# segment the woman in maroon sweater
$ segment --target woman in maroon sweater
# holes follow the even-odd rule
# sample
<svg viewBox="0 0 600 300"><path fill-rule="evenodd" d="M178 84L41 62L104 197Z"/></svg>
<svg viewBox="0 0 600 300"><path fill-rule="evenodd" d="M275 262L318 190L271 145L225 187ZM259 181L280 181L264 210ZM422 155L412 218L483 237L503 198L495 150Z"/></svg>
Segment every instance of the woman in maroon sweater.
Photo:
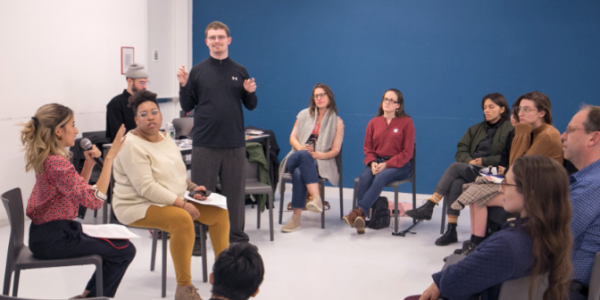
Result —
<svg viewBox="0 0 600 300"><path fill-rule="evenodd" d="M376 117L371 120L367 126L364 145L365 158L364 162L366 166L361 173L358 186L357 205L348 215L343 217L347 224L355 227L359 234L364 234L365 228L365 214L377 200L385 185L393 181L406 180L411 174L411 166L409 160L413 157L415 136L415 130L412 120L404 111L404 102L402 93L396 89L388 89L384 94Z"/></svg>

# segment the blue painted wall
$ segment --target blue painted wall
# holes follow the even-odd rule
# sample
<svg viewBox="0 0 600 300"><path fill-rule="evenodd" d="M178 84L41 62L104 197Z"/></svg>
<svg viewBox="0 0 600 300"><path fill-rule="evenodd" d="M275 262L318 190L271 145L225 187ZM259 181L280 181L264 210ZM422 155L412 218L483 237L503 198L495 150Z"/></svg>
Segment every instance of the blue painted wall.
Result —
<svg viewBox="0 0 600 300"><path fill-rule="evenodd" d="M287 1L275 0L221 1L194 1L193 20L193 60L195 65L209 56L204 40L204 30L209 21L220 20L230 27L233 40L229 48L231 58L244 65L257 81L259 105L253 112L245 112L246 124L274 130L282 149L280 159L291 149L288 139L297 113L307 106L314 84L320 82L328 84L334 92L340 115L346 126L344 145L344 186L350 187L364 166L362 147L367 122L375 115L383 92L392 86L404 92L406 110L415 123L417 148L417 187L419 193L430 193L447 165L453 162L457 143L468 127L483 120L480 102L484 95L493 92L503 93L511 105L519 95L534 90L545 92L552 100L555 125L561 133L582 102L600 105L600 1L551 1L547 0L459 1L410 0Z"/></svg>

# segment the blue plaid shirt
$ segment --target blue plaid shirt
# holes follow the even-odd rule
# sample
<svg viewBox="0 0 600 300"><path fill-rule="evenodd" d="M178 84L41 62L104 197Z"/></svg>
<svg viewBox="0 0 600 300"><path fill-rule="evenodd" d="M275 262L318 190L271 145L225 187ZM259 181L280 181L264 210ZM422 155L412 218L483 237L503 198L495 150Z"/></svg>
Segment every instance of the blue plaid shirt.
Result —
<svg viewBox="0 0 600 300"><path fill-rule="evenodd" d="M572 204L572 213L571 228L574 240L572 256L574 271L573 279L585 284L589 285L593 263L596 253L600 251L600 159L582 169L570 176L570 197Z"/></svg>

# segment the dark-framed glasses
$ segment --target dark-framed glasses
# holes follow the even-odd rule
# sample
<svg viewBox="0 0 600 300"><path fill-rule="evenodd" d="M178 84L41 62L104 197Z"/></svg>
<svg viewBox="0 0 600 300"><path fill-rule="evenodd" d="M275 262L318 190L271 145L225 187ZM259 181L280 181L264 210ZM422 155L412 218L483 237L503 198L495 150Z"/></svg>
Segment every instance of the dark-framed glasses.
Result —
<svg viewBox="0 0 600 300"><path fill-rule="evenodd" d="M506 179L505 179L499 184L503 187L501 188L505 188L509 186L515 186L515 187L518 185L514 184L510 184L506 182Z"/></svg>
<svg viewBox="0 0 600 300"><path fill-rule="evenodd" d="M324 93L319 93L321 94L316 94L313 96L315 100L326 96L328 94Z"/></svg>
<svg viewBox="0 0 600 300"><path fill-rule="evenodd" d="M398 101L392 100L394 99L386 98L385 97L381 100L383 101L391 104L398 104Z"/></svg>

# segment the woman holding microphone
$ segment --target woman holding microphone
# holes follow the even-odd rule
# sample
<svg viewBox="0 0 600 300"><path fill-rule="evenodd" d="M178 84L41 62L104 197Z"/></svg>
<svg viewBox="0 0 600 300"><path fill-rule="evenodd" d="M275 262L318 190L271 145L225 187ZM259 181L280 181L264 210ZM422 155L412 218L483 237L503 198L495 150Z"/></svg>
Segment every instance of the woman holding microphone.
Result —
<svg viewBox="0 0 600 300"><path fill-rule="evenodd" d="M121 126L111 147L104 160L103 168L96 185L92 186L88 182L95 163L94 158L101 156L100 151L95 147L85 152L85 162L80 175L69 160L71 153L66 149L75 146L75 141L78 131L75 125L74 114L70 108L56 103L41 106L30 121L24 124L21 133L21 140L25 150L26 171L34 170L36 174L36 182L27 204L26 214L32 221L30 228L29 247L36 259L63 259L96 254L103 258L103 296L114 297L123 276L136 253L134 245L127 240L96 239L83 233L80 222L74 221L78 213L79 204L91 209L98 209L103 206L106 199L106 192L109 184L113 161L123 146L125 127ZM96 297L95 275L93 275L82 294L74 298Z"/></svg>

